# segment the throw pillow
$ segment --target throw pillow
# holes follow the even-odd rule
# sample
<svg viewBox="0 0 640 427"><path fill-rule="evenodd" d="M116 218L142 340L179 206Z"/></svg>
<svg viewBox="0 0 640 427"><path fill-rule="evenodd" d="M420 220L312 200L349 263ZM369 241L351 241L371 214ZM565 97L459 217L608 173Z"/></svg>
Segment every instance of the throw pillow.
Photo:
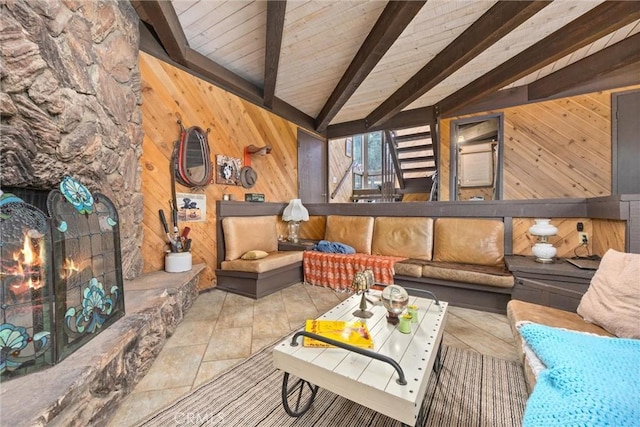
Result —
<svg viewBox="0 0 640 427"><path fill-rule="evenodd" d="M640 298L640 254L623 253L610 249L604 255L587 291L583 296L576 312L587 321L600 326L609 332L621 338L633 338L640 339L640 306L638 302Z"/></svg>
<svg viewBox="0 0 640 427"><path fill-rule="evenodd" d="M264 258L268 256L268 253L264 251L258 250L252 250L247 252L241 256L241 259L248 260L256 260Z"/></svg>

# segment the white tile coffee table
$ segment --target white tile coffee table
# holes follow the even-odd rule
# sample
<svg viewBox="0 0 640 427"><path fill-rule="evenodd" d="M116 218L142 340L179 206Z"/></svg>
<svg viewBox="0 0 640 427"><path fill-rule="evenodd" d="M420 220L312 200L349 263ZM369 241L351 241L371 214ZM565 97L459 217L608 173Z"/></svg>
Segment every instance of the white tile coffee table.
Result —
<svg viewBox="0 0 640 427"><path fill-rule="evenodd" d="M443 333L448 304L424 298L410 297L409 304L418 305L418 322L412 324L411 333L407 334L399 332L398 327L388 323L386 319L386 309L381 305L367 306L374 316L365 320L374 341L374 349L367 356L367 350L355 349L306 347L302 346L304 328L276 345L273 351L273 365L284 372L282 395L284 409L292 416L301 416L310 408L318 388L322 387L332 392L411 426L415 425L419 420L421 406L432 370L439 368L439 350ZM353 295L317 319L354 321L360 319L351 314L359 308L361 296ZM367 297L371 300L378 300L381 292L372 290ZM383 361L373 358L380 356L393 360Z"/></svg>

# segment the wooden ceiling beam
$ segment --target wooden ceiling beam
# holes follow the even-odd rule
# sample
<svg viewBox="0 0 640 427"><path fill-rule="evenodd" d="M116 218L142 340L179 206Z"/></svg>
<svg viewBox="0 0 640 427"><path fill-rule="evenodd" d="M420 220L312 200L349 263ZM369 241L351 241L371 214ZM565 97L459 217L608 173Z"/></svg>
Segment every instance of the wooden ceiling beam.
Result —
<svg viewBox="0 0 640 427"><path fill-rule="evenodd" d="M528 100L540 100L576 87L614 71L640 61L640 32L557 71L538 80L528 85Z"/></svg>
<svg viewBox="0 0 640 427"><path fill-rule="evenodd" d="M274 100L281 48L284 24L286 8L287 4L285 0L269 0L267 4L266 44L265 51L265 65L263 103L265 107L272 108Z"/></svg>
<svg viewBox="0 0 640 427"><path fill-rule="evenodd" d="M499 1L470 26L458 37L373 111L366 119L367 127L377 126L385 122L477 56L550 3L549 1Z"/></svg>
<svg viewBox="0 0 640 427"><path fill-rule="evenodd" d="M143 0L139 1L133 1L132 4L141 18L144 17L145 22L148 22L154 29L169 57L176 62L184 65L186 52L188 48L188 42L182 28L171 2L166 1L148 0Z"/></svg>
<svg viewBox="0 0 640 427"><path fill-rule="evenodd" d="M142 24L140 33L141 41L140 46L142 50L150 54L184 70L195 76L215 85L259 106L263 106L263 89L246 80L189 47L186 42L181 64L171 56L165 47L160 45L166 42L161 39L159 43ZM271 111L275 114L310 131L315 132L315 122L313 118L274 96ZM144 4L157 2L139 1L132 2L141 19L149 25L154 26L147 15L147 9L141 9ZM168 4L170 2L159 2ZM156 26L153 30L157 32Z"/></svg>
<svg viewBox="0 0 640 427"><path fill-rule="evenodd" d="M380 16L320 112L316 120L316 130L321 132L325 130L331 121L357 89L421 9L427 1L393 1L388 3Z"/></svg>
<svg viewBox="0 0 640 427"><path fill-rule="evenodd" d="M640 84L640 63L634 63L593 79L590 81L564 91L556 93L544 99L530 100L528 93L530 86L526 85L500 90L495 92L460 109L447 114L440 115L439 118L448 118L472 114L489 112L544 101L568 97L575 96L607 90L612 90Z"/></svg>
<svg viewBox="0 0 640 427"><path fill-rule="evenodd" d="M589 11L519 54L450 95L437 104L437 109L440 115L450 115L466 106L535 71L562 58L563 57L640 18L640 2L634 1L605 1Z"/></svg>

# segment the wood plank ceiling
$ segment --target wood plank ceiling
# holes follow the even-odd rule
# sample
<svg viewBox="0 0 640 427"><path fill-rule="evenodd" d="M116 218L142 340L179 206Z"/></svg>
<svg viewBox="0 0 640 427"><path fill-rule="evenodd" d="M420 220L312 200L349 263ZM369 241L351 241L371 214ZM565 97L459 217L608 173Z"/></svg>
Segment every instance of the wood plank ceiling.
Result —
<svg viewBox="0 0 640 427"><path fill-rule="evenodd" d="M527 91L526 101L549 99L590 84L602 89L640 83L640 1L557 0L553 1L366 1L294 0L284 1L146 0L132 2L145 25L142 29L142 49L157 54L159 45L168 58L227 90L264 107L299 125L329 137L338 137L376 129L404 127L435 123L436 119L468 111L494 97L520 90Z"/></svg>

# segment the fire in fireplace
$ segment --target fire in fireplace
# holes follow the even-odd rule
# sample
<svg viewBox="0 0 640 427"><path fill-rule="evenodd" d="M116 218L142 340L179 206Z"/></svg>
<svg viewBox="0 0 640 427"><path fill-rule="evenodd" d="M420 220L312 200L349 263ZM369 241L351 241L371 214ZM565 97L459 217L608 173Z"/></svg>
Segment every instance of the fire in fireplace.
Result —
<svg viewBox="0 0 640 427"><path fill-rule="evenodd" d="M125 314L118 219L117 212L113 204L105 195L98 193L91 194L86 187L72 177L65 177L58 189L47 194L46 207L36 207L20 198L25 191L16 189L13 193L1 193L0 201L0 382L59 362ZM48 216L42 211L46 208Z"/></svg>

